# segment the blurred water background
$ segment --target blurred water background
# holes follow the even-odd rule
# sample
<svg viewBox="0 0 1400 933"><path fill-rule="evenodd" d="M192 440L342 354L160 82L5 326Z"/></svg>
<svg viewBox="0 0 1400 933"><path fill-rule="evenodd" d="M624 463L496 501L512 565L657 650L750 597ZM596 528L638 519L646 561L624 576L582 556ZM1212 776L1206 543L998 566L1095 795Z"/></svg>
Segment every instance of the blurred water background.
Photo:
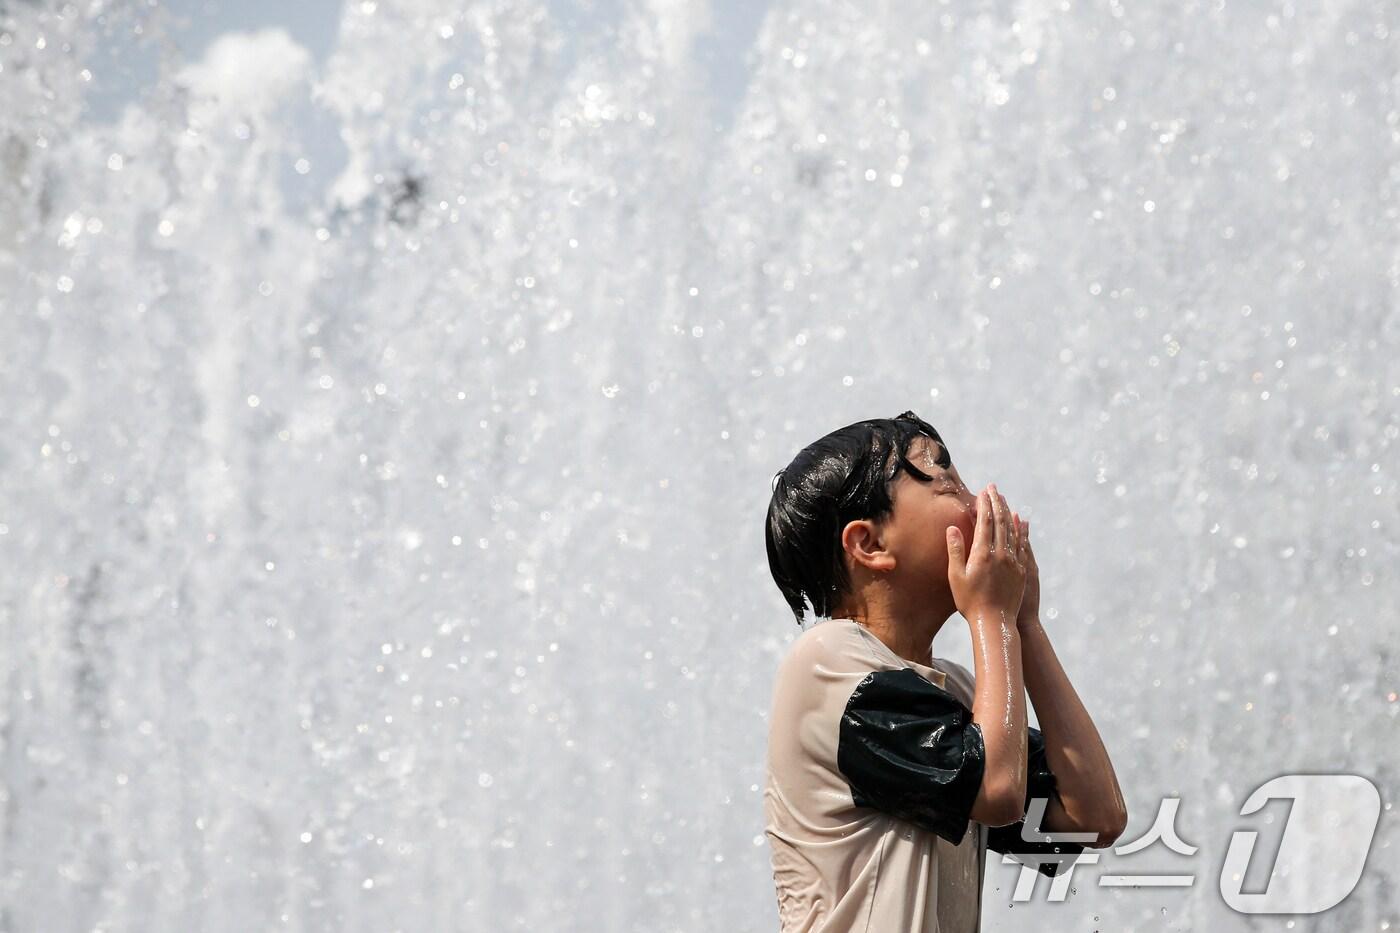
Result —
<svg viewBox="0 0 1400 933"><path fill-rule="evenodd" d="M805 444L848 422L913 409L940 428L970 485L993 480L1034 524L1047 629L1112 752L1132 815L1123 844L1146 832L1164 795L1182 798L1177 828L1195 857L1155 848L1081 869L1066 902L1009 905L1017 869L989 862L985 930L1380 930L1400 928L1400 870L1391 802L1399 771L1396 446L1400 431L1400 15L1382 0L1317 2L681 2L677 0L184 4L0 1L0 764L0 929L6 931L777 930L760 795L772 673L798 629L768 575L761 528L772 476ZM1351 898L1320 916L1246 917L1221 902L1220 863L1245 797L1268 778L1291 771L1349 771L1370 777L1386 802L1366 872ZM1196 872L1190 889L1109 889L1099 873ZM952 619L934 653L971 663L965 627Z"/></svg>

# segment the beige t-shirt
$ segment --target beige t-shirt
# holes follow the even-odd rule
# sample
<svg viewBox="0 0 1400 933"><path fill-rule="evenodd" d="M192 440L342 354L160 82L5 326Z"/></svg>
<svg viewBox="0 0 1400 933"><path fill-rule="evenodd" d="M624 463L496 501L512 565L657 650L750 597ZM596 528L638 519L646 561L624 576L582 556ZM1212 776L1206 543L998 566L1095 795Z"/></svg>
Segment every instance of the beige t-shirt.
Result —
<svg viewBox="0 0 1400 933"><path fill-rule="evenodd" d="M972 722L974 675L960 664L935 657L935 668L902 659L857 621L835 618L815 624L795 641L778 669L771 707L764 809L782 933L869 931L876 933L976 933L979 929L985 851L1049 851L1018 839L1021 823L995 829L970 819L969 814L986 762L980 726ZM1028 796L1046 796L1053 788L1038 729L1029 729ZM1055 851L1076 852L1081 848L1059 843ZM1058 868L1053 862L1038 866L1051 876Z"/></svg>

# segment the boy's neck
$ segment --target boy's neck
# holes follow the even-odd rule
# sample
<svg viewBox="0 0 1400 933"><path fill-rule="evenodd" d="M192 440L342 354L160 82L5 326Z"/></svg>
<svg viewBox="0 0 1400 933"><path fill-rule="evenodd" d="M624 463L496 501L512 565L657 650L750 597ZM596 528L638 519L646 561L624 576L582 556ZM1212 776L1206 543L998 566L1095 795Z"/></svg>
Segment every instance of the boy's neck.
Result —
<svg viewBox="0 0 1400 933"><path fill-rule="evenodd" d="M932 666L932 642L945 621L929 616L923 618L899 621L877 613L865 618L849 615L844 616L862 625L901 658L926 666Z"/></svg>

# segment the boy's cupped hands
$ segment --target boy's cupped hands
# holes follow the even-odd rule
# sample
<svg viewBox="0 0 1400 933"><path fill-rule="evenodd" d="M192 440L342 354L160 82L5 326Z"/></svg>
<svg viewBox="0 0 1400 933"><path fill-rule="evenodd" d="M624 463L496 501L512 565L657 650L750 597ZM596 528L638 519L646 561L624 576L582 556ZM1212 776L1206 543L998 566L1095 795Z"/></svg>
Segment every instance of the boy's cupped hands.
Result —
<svg viewBox="0 0 1400 933"><path fill-rule="evenodd" d="M978 494L976 519L971 543L964 542L960 529L952 525L947 529L949 583L958 611L971 622L978 617L1015 619L1017 625L1039 618L1039 571L1029 539L1029 523L1012 510L992 482Z"/></svg>

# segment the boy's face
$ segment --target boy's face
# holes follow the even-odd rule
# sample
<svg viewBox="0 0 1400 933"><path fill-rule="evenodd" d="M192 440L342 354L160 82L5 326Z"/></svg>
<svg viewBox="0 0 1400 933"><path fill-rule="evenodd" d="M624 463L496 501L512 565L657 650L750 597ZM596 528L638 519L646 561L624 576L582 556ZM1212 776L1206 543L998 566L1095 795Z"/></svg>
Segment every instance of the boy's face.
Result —
<svg viewBox="0 0 1400 933"><path fill-rule="evenodd" d="M925 483L902 470L892 488L893 514L885 523L886 545L898 560L896 571L902 579L902 584L939 593L948 593L947 569L948 561L946 529L953 524L960 529L965 546L970 546L976 519L977 496L961 479L954 464L946 470L936 463L942 451L937 441L920 434L912 441L905 455L913 464L934 479Z"/></svg>

